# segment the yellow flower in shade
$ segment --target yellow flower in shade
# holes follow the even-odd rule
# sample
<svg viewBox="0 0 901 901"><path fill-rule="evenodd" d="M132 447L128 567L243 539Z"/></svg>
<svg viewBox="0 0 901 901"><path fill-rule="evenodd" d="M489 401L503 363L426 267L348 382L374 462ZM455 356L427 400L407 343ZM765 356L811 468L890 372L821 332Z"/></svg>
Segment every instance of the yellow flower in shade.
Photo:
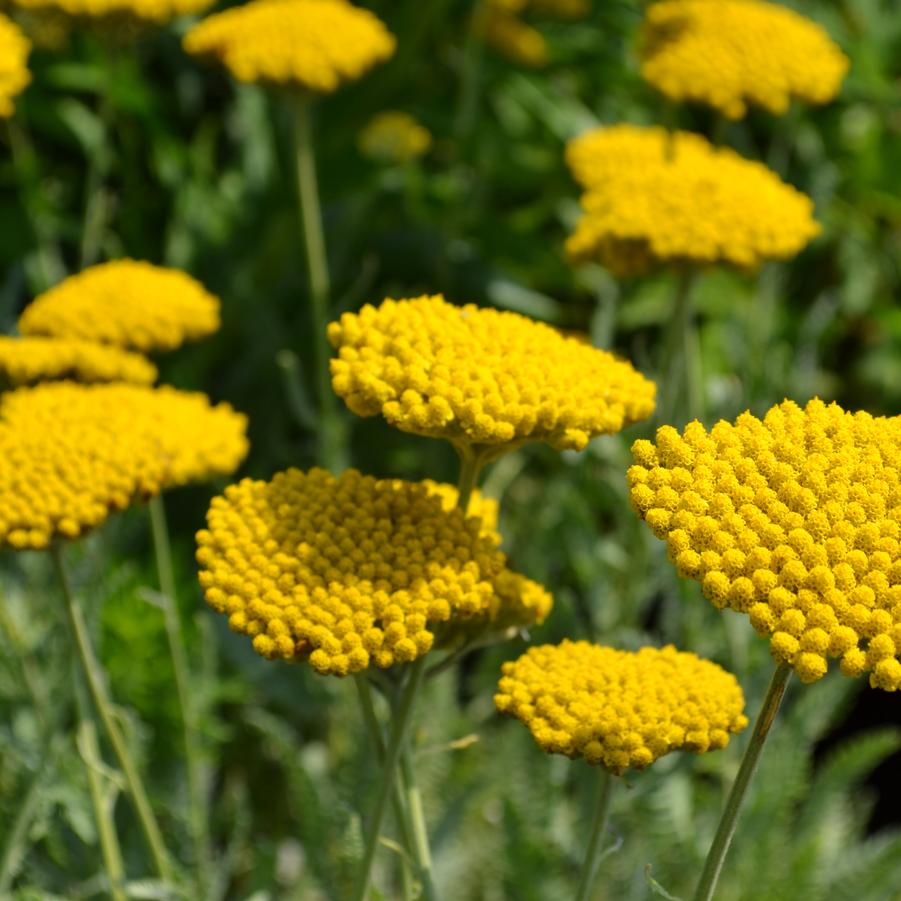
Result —
<svg viewBox="0 0 901 901"><path fill-rule="evenodd" d="M101 524L109 514L170 487L232 473L247 452L246 419L224 403L213 407L204 395L177 391L169 387L153 388L121 384L84 386L60 381L6 393L0 401L0 543L19 549L46 547L55 537L75 538Z"/></svg>
<svg viewBox="0 0 901 901"><path fill-rule="evenodd" d="M79 340L33 337L16 338L0 336L0 386L4 382L17 386L67 378L79 382L124 382L148 385L156 380L157 368L143 356L114 347Z"/></svg>
<svg viewBox="0 0 901 901"><path fill-rule="evenodd" d="M192 15L202 12L211 6L215 0L10 0L14 5L20 8L33 11L59 10L74 18L103 19L123 19L160 25L182 15Z"/></svg>
<svg viewBox="0 0 901 901"><path fill-rule="evenodd" d="M822 27L784 6L753 0L669 0L649 5L641 35L641 72L644 78L672 100L701 102L710 105L732 120L745 116L749 104L760 106L777 115L786 112L792 97L815 105L833 100L849 67L847 58Z"/></svg>
<svg viewBox="0 0 901 901"><path fill-rule="evenodd" d="M683 434L668 425L657 430L656 444L643 440L632 445L635 464L628 473L632 504L658 537L667 542L670 558L681 576L697 580L713 605L746 613L755 629L769 639L774 658L793 667L803 682L813 682L826 674L828 658L840 658L842 672L851 677L870 672L870 685L892 691L901 686L901 440L901 418L880 418L812 400L803 409L788 400L774 407L761 420L746 412L732 424L721 420L708 433L698 421L687 425Z"/></svg>
<svg viewBox="0 0 901 901"><path fill-rule="evenodd" d="M443 625L488 614L500 591L511 592L504 556L498 549L499 540L478 517L445 507L442 496L425 484L375 479L350 469L337 478L318 468L305 473L294 469L278 474L270 482L243 480L213 500L207 515L207 529L198 533L197 559L206 600L215 610L228 615L230 628L252 637L254 650L268 658L307 658L317 672L342 676L374 666L384 668L414 660L431 650Z"/></svg>
<svg viewBox="0 0 901 901"><path fill-rule="evenodd" d="M31 80L31 76L27 66L27 60L30 49L30 43L19 28L0 12L0 118L10 117L14 113L13 98L22 92Z"/></svg>
<svg viewBox="0 0 901 901"><path fill-rule="evenodd" d="M668 646L661 649L646 647L636 652L621 651L581 641L564 640L560 645L534 646L514 662L504 663L495 700L497 710L523 721L542 750L601 765L618 776L628 768L643 769L667 753L682 749L701 753L727 747L731 734L741 731L747 724L742 690L734 676L714 663Z"/></svg>
<svg viewBox="0 0 901 901"><path fill-rule="evenodd" d="M599 261L618 276L640 275L658 266L725 264L748 270L767 260L789 259L799 253L821 230L812 216L813 202L760 163L745 159L727 148L715 148L699 136L678 132L672 137L663 128L639 128L623 125L590 132L571 142L567 155L575 177L588 189L582 200L583 214L565 247L572 262Z"/></svg>
<svg viewBox="0 0 901 901"><path fill-rule="evenodd" d="M385 300L378 308L369 305L328 325L328 337L339 356L331 362L333 388L353 412L366 417L380 414L392 425L411 433L448 439L458 446L477 444L498 447L530 441L544 441L557 448L581 450L594 435L617 432L627 424L648 417L654 409L655 386L628 363L550 327L514 313L447 303L440 295L408 300Z"/></svg>
<svg viewBox="0 0 901 901"><path fill-rule="evenodd" d="M216 57L239 81L297 86L315 92L330 93L346 82L358 79L375 66L391 57L395 49L396 40L374 14L342 0L253 0L248 3L212 15L189 30L183 41L185 50L191 54Z"/></svg>
<svg viewBox="0 0 901 901"><path fill-rule="evenodd" d="M547 44L541 32L523 20L514 12L509 11L504 4L486 3L480 10L476 20L476 31L483 40L501 55L521 65L538 68L547 64L549 57Z"/></svg>
<svg viewBox="0 0 901 901"><path fill-rule="evenodd" d="M397 111L389 111L378 114L371 119L359 135L359 144L361 151L366 157L390 163L406 163L427 153L431 146L432 140L430 132L409 114Z"/></svg>
<svg viewBox="0 0 901 901"><path fill-rule="evenodd" d="M155 266L145 262L124 259L94 266L68 278L55 287L38 296L25 310L19 320L19 330L24 334L84 340L147 352L173 350L183 343L205 337L216 331L220 326L219 300L193 278L182 271Z"/></svg>

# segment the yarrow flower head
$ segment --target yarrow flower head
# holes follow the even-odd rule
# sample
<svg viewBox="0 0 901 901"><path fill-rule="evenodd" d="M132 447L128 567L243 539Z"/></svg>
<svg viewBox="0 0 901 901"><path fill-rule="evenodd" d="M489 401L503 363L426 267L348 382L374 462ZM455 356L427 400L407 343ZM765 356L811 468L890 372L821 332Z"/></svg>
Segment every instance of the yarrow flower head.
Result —
<svg viewBox="0 0 901 901"><path fill-rule="evenodd" d="M404 112L396 111L386 111L378 114L371 119L359 135L359 144L361 151L366 157L388 163L406 163L427 153L432 145L431 133L412 116Z"/></svg>
<svg viewBox="0 0 901 901"><path fill-rule="evenodd" d="M153 388L123 384L87 385L59 382L11 391L0 399L0 544L18 548L44 549L55 537L75 538L98 526L113 512L171 487L233 472L247 452L246 419L224 404L212 406L204 395L177 391L169 387Z"/></svg>
<svg viewBox="0 0 901 901"><path fill-rule="evenodd" d="M58 285L38 296L22 313L18 325L22 334L86 340L145 352L173 350L185 342L197 340L215 332L220 326L219 300L193 278L182 271L155 266L145 262L123 259L94 266L67 278Z"/></svg>
<svg viewBox="0 0 901 901"><path fill-rule="evenodd" d="M213 500L207 515L207 528L197 534L200 581L209 605L228 616L230 628L252 637L254 649L266 658L306 659L317 672L342 676L374 666L382 668L413 661L430 651L444 624L489 615L501 592L512 590L498 538L479 517L445 507L443 496L428 485L394 480L377 480L350 469L337 478L321 468L306 472L287 470L267 482L246 479Z"/></svg>
<svg viewBox="0 0 901 901"><path fill-rule="evenodd" d="M16 387L49 380L69 379L79 382L124 382L147 385L152 384L157 378L157 368L143 356L114 347L97 344L87 341L58 338L26 337L18 338L0 336L0 388L5 382Z"/></svg>
<svg viewBox="0 0 901 901"><path fill-rule="evenodd" d="M644 769L668 752L685 749L700 753L727 747L731 734L741 731L747 724L742 691L735 677L714 663L668 646L661 649L646 647L636 652L621 651L583 641L565 640L558 645L534 646L515 661L504 664L495 700L498 711L514 716L527 726L538 745L547 753L559 753L600 765L620 776L627 768Z"/></svg>
<svg viewBox="0 0 901 901"><path fill-rule="evenodd" d="M785 113L793 97L812 104L823 104L834 98L848 69L848 59L822 27L786 7L758 0L667 0L649 5L641 35L641 75L671 100L700 102L710 105L732 120L744 117L749 104L760 106L775 114Z"/></svg>
<svg viewBox="0 0 901 901"><path fill-rule="evenodd" d="M317 93L330 93L346 82L359 79L376 65L392 57L397 42L381 21L371 12L354 6L344 0L252 0L247 3L210 16L188 31L183 42L185 50L191 54L215 57L240 81L292 85Z"/></svg>
<svg viewBox="0 0 901 901"><path fill-rule="evenodd" d="M617 432L628 424L648 417L654 409L655 385L625 361L516 313L449 304L441 295L408 300L385 300L378 308L369 305L328 325L328 338L339 354L331 363L333 388L353 412L365 417L381 414L391 425L416 434L449 439L458 446L476 444L498 447L529 441L544 441L559 449L582 449L594 435Z"/></svg>
<svg viewBox="0 0 901 901"><path fill-rule="evenodd" d="M743 158L728 148L715 148L702 137L682 132L671 134L661 127L644 128L623 125L593 130L571 141L566 156L575 177L587 190L582 199L583 215L565 246L573 262L598 261L620 276L642 274L658 266L724 264L751 270L767 260L789 259L801 251L821 230L812 216L813 204L810 198L785 183L763 164Z"/></svg>
<svg viewBox="0 0 901 901"><path fill-rule="evenodd" d="M769 639L774 658L793 667L803 682L813 682L826 674L829 658L840 658L842 673L854 677L869 672L871 686L893 691L901 686L901 500L901 417L881 418L812 400L803 408L788 400L770 409L762 420L746 412L734 424L720 420L709 432L698 422L689 423L682 434L668 425L657 430L656 444L641 439L632 446L635 463L628 473L632 504L658 537L667 541L669 556L681 576L696 579L713 605L747 614L754 628Z"/></svg>
<svg viewBox="0 0 901 901"><path fill-rule="evenodd" d="M22 92L31 80L31 76L27 66L27 60L30 49L30 43L20 29L4 15L0 12L0 118L10 117L14 113L13 98Z"/></svg>
<svg viewBox="0 0 901 901"><path fill-rule="evenodd" d="M212 5L215 0L12 0L14 5L23 9L37 11L60 10L70 17L97 20L125 20L138 23L161 25L179 16L196 14L202 12Z"/></svg>

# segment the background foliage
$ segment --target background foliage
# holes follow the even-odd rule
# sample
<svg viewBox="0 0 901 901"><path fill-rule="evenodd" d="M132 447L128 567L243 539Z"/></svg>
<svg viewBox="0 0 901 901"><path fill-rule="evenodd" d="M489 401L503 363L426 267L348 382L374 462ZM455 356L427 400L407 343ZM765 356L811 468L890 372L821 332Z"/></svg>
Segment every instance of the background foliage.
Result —
<svg viewBox="0 0 901 901"><path fill-rule="evenodd" d="M577 192L563 165L563 141L598 122L665 122L710 133L715 123L703 110L667 108L639 78L633 51L640 4L600 0L584 22L540 24L552 50L546 69L525 70L482 47L469 35L470 2L369 2L400 40L396 59L317 106L317 150L334 287L333 314L384 298L429 293L513 309L588 335L652 372L674 293L668 276L618 283L599 267L568 268L561 244L577 213ZM224 299L224 325L217 337L161 361L165 381L204 390L250 414L252 450L242 474L267 477L281 467L313 463L315 429L308 398L311 348L285 104L184 57L175 28L149 32L130 42L76 28L62 46L33 52L34 82L19 102L0 154L0 329L9 332L26 300L90 258L137 257L186 268ZM826 25L853 61L839 101L776 119L755 113L723 135L741 153L763 159L815 199L823 235L792 264L765 268L757 279L713 270L696 287L708 421L816 394L880 414L901 410L901 270L901 15L892 0L813 0L791 4ZM176 545L179 604L189 622L194 691L202 702L211 823L218 856L215 898L343 898L360 849L360 807L375 772L349 683L313 677L305 668L265 662L201 604L192 545L212 490L207 487L180 490L166 500ZM624 478L630 442L650 429L638 427L621 436L596 440L581 456L528 446L490 469L485 490L502 498L504 545L517 567L554 590L557 608L531 641L582 635L624 647L669 641L711 657L738 674L753 709L762 697L771 666L767 649L742 618L714 613L694 583L679 585L660 548L628 508ZM901 883L901 832L896 808L877 791L901 759L899 700L832 676L810 688L791 690L736 837L720 892L724 901L844 899L886 901ZM522 728L495 715L491 698L500 662L523 651L520 640L475 655L431 685L415 734L442 897L470 901L567 898L581 860L596 779L588 767L541 755ZM72 747L69 663L56 589L41 555L2 555L0 571L0 864L18 899L91 898L103 895L83 768ZM122 717L139 743L171 848L185 841L183 761L162 617L144 589L155 584L145 510L131 510L78 548L78 586L91 611ZM702 758L675 754L629 781L613 807L616 848L604 859L599 899L690 893L745 741L740 738L727 751ZM442 445L348 417L354 465L377 475L455 479L453 454ZM388 107L409 110L433 132L434 150L419 163L387 167L362 158L355 137L372 114ZM134 897L156 897L128 804L116 808ZM97 216L96 246L84 246L85 222ZM390 886L391 852L383 849L382 885ZM23 809L33 814L26 830L17 832Z"/></svg>

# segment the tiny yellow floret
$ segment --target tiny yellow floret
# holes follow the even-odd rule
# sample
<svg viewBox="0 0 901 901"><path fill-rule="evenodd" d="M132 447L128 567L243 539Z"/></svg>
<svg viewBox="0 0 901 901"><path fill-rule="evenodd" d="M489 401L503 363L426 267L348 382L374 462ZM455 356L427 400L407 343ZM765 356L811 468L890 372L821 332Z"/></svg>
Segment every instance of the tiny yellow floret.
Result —
<svg viewBox="0 0 901 901"><path fill-rule="evenodd" d="M748 614L757 633L769 637L773 658L792 666L803 682L815 682L827 672L829 658L841 659L841 672L854 677L869 671L871 685L888 690L901 688L901 666L897 665L901 635L901 417L874 417L864 412L850 413L814 398L804 409L788 400L770 409L761 421L747 411L733 423L720 421L708 432L697 420L681 433L669 426L658 428L656 445L638 441L632 448L636 463L628 473L633 508L650 524L658 510L670 515L665 527L653 526L655 533L666 542L680 576L698 581L712 604Z"/></svg>
<svg viewBox="0 0 901 901"><path fill-rule="evenodd" d="M542 750L596 763L618 775L630 768L642 770L667 753L683 749L701 753L727 746L730 736L747 726L742 689L733 675L711 662L669 646L661 649L646 647L636 652L621 651L581 641L565 640L559 644L533 647L515 661L504 664L495 699L497 710L523 721Z"/></svg>
<svg viewBox="0 0 901 901"><path fill-rule="evenodd" d="M229 617L229 627L252 638L254 650L266 658L307 659L316 672L342 676L372 667L386 668L417 659L431 650L441 627L492 616L493 609L503 609L518 588L499 548L500 537L477 516L446 505L446 495L427 484L371 478L351 469L336 477L319 468L304 472L294 469L277 474L268 482L247 479L229 488L209 506L206 528L197 534L200 581L210 606Z"/></svg>
<svg viewBox="0 0 901 901"><path fill-rule="evenodd" d="M358 142L361 151L365 157L388 163L404 163L409 162L427 153L432 143L431 133L408 113L397 111L386 111L373 116L359 135Z"/></svg>
<svg viewBox="0 0 901 901"><path fill-rule="evenodd" d="M22 92L32 79L27 65L27 59L32 46L19 27L0 12L0 119L12 116L14 111L13 98Z"/></svg>
<svg viewBox="0 0 901 901"><path fill-rule="evenodd" d="M667 0L649 5L641 33L641 76L675 102L693 101L708 104L730 119L742 118L751 104L778 115L786 112L792 99L823 105L835 97L848 69L848 59L822 27L785 6L754 0Z"/></svg>
<svg viewBox="0 0 901 901"><path fill-rule="evenodd" d="M113 512L175 486L232 473L247 452L246 419L224 404L213 407L204 395L177 391L168 387L152 388L125 384L91 385L56 382L12 391L0 399L0 543L17 549L46 547L54 538L76 538L99 525Z"/></svg>
<svg viewBox="0 0 901 901"><path fill-rule="evenodd" d="M157 368L143 356L112 346L107 346L86 341L57 338L28 337L16 338L0 336L0 386L5 382L14 386L29 385L44 381L67 379L83 383L102 382L122 382L149 385L156 381Z"/></svg>
<svg viewBox="0 0 901 901"><path fill-rule="evenodd" d="M813 215L813 202L759 162L746 159L728 148L716 148L699 135L656 127L615 126L594 129L568 142L565 156L575 179L587 190L582 198L583 214L565 247L572 262L598 261L619 276L639 275L662 266L727 264L743 270L753 270L766 260L786 260L798 254L821 230Z"/></svg>
<svg viewBox="0 0 901 901"><path fill-rule="evenodd" d="M19 320L19 330L25 335L38 335L90 341L146 352L173 350L185 342L197 340L215 332L220 326L219 300L193 278L182 271L155 266L145 262L123 259L94 266L67 278L58 285L38 296L24 311Z"/></svg>
<svg viewBox="0 0 901 901"><path fill-rule="evenodd" d="M560 449L583 449L592 436L614 432L653 413L655 386L628 363L548 326L514 313L447 303L441 295L408 300L386 300L377 308L367 304L357 314L347 313L328 327L328 338L339 354L331 363L333 388L353 412L362 416L382 415L389 423L407 432L447 439L457 444L478 444L498 447L540 440Z"/></svg>
<svg viewBox="0 0 901 901"><path fill-rule="evenodd" d="M381 21L372 12L354 6L344 0L253 0L210 16L189 30L183 40L184 49L191 54L216 58L239 81L296 86L316 93L331 93L346 82L359 79L376 65L389 59L394 53L396 41Z"/></svg>

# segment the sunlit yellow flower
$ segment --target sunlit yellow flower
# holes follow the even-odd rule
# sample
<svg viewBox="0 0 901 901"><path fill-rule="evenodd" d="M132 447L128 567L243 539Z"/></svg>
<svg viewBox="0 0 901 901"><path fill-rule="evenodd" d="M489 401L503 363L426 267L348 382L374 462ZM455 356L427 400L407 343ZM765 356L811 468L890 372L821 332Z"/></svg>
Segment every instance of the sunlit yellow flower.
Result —
<svg viewBox="0 0 901 901"><path fill-rule="evenodd" d="M385 668L417 659L432 648L441 625L489 615L492 608L519 590L498 548L499 540L477 516L446 508L441 495L425 484L375 479L350 469L337 478L321 468L306 472L287 470L267 482L245 479L213 500L207 516L207 529L197 533L200 579L208 604L229 617L230 628L252 637L254 650L267 658L305 658L322 674L346 675L373 666Z"/></svg>
<svg viewBox="0 0 901 901"><path fill-rule="evenodd" d="M372 13L342 0L253 0L211 16L189 30L182 43L190 54L215 56L239 81L294 85L316 92L330 93L342 84L360 78L376 65L392 57L396 41L381 21Z"/></svg>
<svg viewBox="0 0 901 901"><path fill-rule="evenodd" d="M581 758L621 775L627 768L642 769L669 752L684 749L700 753L727 747L731 734L741 731L747 724L742 690L733 675L711 662L669 646L659 649L646 646L637 652L621 651L580 641L564 640L561 644L532 647L516 661L504 663L495 701L498 710L522 720L543 751Z"/></svg>
<svg viewBox="0 0 901 901"><path fill-rule="evenodd" d="M458 445L478 444L496 446L540 440L558 448L583 449L592 436L614 432L653 413L655 386L628 363L550 327L514 313L449 304L439 295L364 306L358 314L345 314L329 326L328 335L339 356L331 363L333 387L352 411L362 416L382 415L391 424L407 432L448 439Z"/></svg>
<svg viewBox="0 0 901 901"><path fill-rule="evenodd" d="M359 138L360 149L365 156L386 162L397 163L404 163L420 157L430 149L432 141L430 132L409 114L397 111L389 111L378 114L372 118L361 132Z"/></svg>
<svg viewBox="0 0 901 901"><path fill-rule="evenodd" d="M72 17L95 19L117 19L121 18L156 24L162 24L181 15L190 15L202 12L212 5L215 0L11 0L14 5L27 10L60 10Z"/></svg>
<svg viewBox="0 0 901 901"><path fill-rule="evenodd" d="M94 266L68 278L55 287L38 296L25 310L19 320L19 329L23 334L87 340L145 352L171 350L186 342L206 337L220 328L219 300L194 279L182 271L155 266L145 262L124 259Z"/></svg>
<svg viewBox="0 0 901 901"><path fill-rule="evenodd" d="M101 524L109 514L170 487L232 473L247 452L246 419L226 405L211 406L205 395L181 392L168 387L154 388L121 384L84 386L60 381L9 392L0 399L0 543L17 548L45 548L54 537L74 538Z"/></svg>
<svg viewBox="0 0 901 901"><path fill-rule="evenodd" d="M701 265L723 263L750 270L767 260L792 258L820 231L812 216L813 202L760 163L745 159L728 148L715 148L699 136L678 132L672 137L663 129L622 125L592 131L572 141L566 153L575 177L588 189L582 200L583 214L565 247L573 262L597 260L620 276L641 274L661 265Z"/></svg>
<svg viewBox="0 0 901 901"><path fill-rule="evenodd" d="M642 440L632 445L636 464L629 469L632 504L658 537L667 541L670 558L681 576L696 579L713 605L748 614L756 631L769 638L774 658L791 666L805 683L814 681L826 674L828 658L841 658L841 670L850 677L869 672L872 686L895 691L901 684L901 478L901 418L879 418L813 400L803 409L788 400L774 407L760 420L746 412L732 424L720 420L709 433L699 422L690 423L682 434L667 425L657 430L656 445Z"/></svg>
<svg viewBox="0 0 901 901"><path fill-rule="evenodd" d="M784 113L793 97L816 105L833 100L848 69L848 60L822 27L784 6L753 0L667 0L648 6L641 41L642 76L673 101L702 101L733 120L745 116L748 104L758 105L776 114Z"/></svg>
<svg viewBox="0 0 901 901"><path fill-rule="evenodd" d="M32 337L15 338L0 336L0 387L3 382L17 386L67 378L79 382L124 382L149 385L156 381L157 368L143 356L114 347L78 340Z"/></svg>
<svg viewBox="0 0 901 901"><path fill-rule="evenodd" d="M31 76L27 66L27 60L30 49L30 43L19 28L0 12L0 118L10 117L14 113L13 98L23 91L30 81Z"/></svg>

